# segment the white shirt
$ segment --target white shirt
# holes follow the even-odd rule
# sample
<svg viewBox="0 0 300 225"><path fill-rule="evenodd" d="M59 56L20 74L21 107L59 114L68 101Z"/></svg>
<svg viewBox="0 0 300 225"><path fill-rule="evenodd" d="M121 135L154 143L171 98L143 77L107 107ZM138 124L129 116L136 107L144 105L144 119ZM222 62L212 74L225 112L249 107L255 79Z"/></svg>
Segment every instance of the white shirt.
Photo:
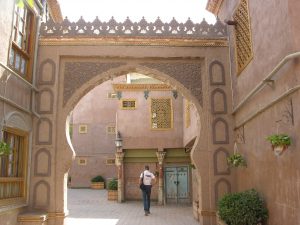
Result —
<svg viewBox="0 0 300 225"><path fill-rule="evenodd" d="M143 173L144 173L144 175L143 181L144 185L151 185L151 180L154 179L155 179L155 177L153 173L149 172L149 170L146 170L142 173L141 172L140 178L141 178L143 177Z"/></svg>

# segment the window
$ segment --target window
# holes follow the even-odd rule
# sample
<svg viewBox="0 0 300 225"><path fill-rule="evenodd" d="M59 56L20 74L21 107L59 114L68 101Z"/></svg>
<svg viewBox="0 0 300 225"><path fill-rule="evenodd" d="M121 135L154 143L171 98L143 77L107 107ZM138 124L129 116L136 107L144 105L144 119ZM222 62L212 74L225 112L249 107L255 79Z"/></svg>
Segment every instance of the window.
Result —
<svg viewBox="0 0 300 225"><path fill-rule="evenodd" d="M109 99L116 99L117 97L117 93L111 92L107 93L108 100Z"/></svg>
<svg viewBox="0 0 300 225"><path fill-rule="evenodd" d="M151 99L151 128L154 129L162 130L165 129L169 129L173 128L173 118L172 107L172 103L170 98L163 98L159 99Z"/></svg>
<svg viewBox="0 0 300 225"><path fill-rule="evenodd" d="M87 165L87 159L83 158L78 158L78 165L85 165L83 166Z"/></svg>
<svg viewBox="0 0 300 225"><path fill-rule="evenodd" d="M87 125L79 125L79 133L82 134L86 134L87 132Z"/></svg>
<svg viewBox="0 0 300 225"><path fill-rule="evenodd" d="M236 53L237 69L237 73L240 74L249 63L252 60L253 56L252 42L251 33L250 20L248 6L248 0L241 0L241 1L233 16L234 19L237 23L235 27L235 35Z"/></svg>
<svg viewBox="0 0 300 225"><path fill-rule="evenodd" d="M136 100L134 99L122 99L121 103L122 105L121 104L122 109L136 109Z"/></svg>
<svg viewBox="0 0 300 225"><path fill-rule="evenodd" d="M109 159L106 159L106 164L109 165L115 165L115 159L113 158Z"/></svg>
<svg viewBox="0 0 300 225"><path fill-rule="evenodd" d="M106 127L106 133L109 134L116 134L116 129L115 125L110 125Z"/></svg>
<svg viewBox="0 0 300 225"><path fill-rule="evenodd" d="M0 206L11 204L26 203L26 189L27 167L27 158L28 152L27 141L27 134L18 130L14 129L8 129L8 128L3 131L3 140L10 145L11 149L11 153L7 156L1 156L0 159Z"/></svg>
<svg viewBox="0 0 300 225"><path fill-rule="evenodd" d="M12 41L11 48L9 56L9 66L17 73L21 76L29 81L31 80L30 74L32 70L31 66L33 58L34 36L35 35L34 28L35 23L34 22L34 15L29 9L27 5L26 1L24 1L24 5L20 6L16 5L14 15L12 35Z"/></svg>

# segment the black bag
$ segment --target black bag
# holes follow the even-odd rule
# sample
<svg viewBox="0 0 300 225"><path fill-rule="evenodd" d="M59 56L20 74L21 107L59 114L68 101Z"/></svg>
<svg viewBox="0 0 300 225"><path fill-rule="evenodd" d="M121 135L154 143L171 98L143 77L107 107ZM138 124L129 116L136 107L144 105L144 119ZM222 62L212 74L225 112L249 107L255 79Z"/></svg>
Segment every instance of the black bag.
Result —
<svg viewBox="0 0 300 225"><path fill-rule="evenodd" d="M145 190L145 186L143 182L144 174L143 172L143 175L141 179L140 189L143 190Z"/></svg>

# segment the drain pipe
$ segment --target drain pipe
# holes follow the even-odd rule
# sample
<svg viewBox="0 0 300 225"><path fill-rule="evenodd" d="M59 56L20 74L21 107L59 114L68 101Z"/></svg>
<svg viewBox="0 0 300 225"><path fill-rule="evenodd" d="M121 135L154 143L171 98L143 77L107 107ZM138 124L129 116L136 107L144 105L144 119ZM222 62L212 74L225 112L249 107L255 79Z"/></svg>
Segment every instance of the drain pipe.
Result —
<svg viewBox="0 0 300 225"><path fill-rule="evenodd" d="M40 14L37 18L37 25L36 30L37 28L35 39L35 48L34 52L33 69L33 77L32 81L34 87L35 86L36 80L37 61L38 45L39 32L41 24L41 17ZM39 119L41 117L35 110L35 98L36 94L35 91L33 91L31 97L31 110L34 116L35 116ZM37 89L36 92L38 92Z"/></svg>
<svg viewBox="0 0 300 225"><path fill-rule="evenodd" d="M244 104L260 90L269 82L273 82L272 78L288 61L295 58L300 57L300 52L296 52L291 54L290 54L283 58L277 66L261 81L246 97L234 108L232 114L235 114Z"/></svg>

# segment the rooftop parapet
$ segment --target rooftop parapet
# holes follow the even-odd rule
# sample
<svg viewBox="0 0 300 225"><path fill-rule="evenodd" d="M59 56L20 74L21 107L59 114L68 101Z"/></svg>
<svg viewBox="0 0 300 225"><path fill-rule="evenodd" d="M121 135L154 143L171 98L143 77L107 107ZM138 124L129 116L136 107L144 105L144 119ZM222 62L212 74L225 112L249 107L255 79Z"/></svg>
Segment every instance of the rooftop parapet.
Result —
<svg viewBox="0 0 300 225"><path fill-rule="evenodd" d="M209 24L204 20L200 23L193 23L190 18L184 23L178 23L174 17L169 23L165 23L158 17L155 22L147 22L144 17L138 22L133 22L128 18L123 22L117 22L113 17L107 22L103 22L98 19L98 17L92 22L86 22L82 17L76 22L71 22L66 18L60 23L54 23L51 19L41 24L41 28L40 33L42 38L74 38L78 37L83 38L85 37L90 38L116 37L143 38L152 38L161 39L159 38L167 39L191 39L196 40L219 39L227 39L227 30L225 25L218 18L215 24Z"/></svg>

